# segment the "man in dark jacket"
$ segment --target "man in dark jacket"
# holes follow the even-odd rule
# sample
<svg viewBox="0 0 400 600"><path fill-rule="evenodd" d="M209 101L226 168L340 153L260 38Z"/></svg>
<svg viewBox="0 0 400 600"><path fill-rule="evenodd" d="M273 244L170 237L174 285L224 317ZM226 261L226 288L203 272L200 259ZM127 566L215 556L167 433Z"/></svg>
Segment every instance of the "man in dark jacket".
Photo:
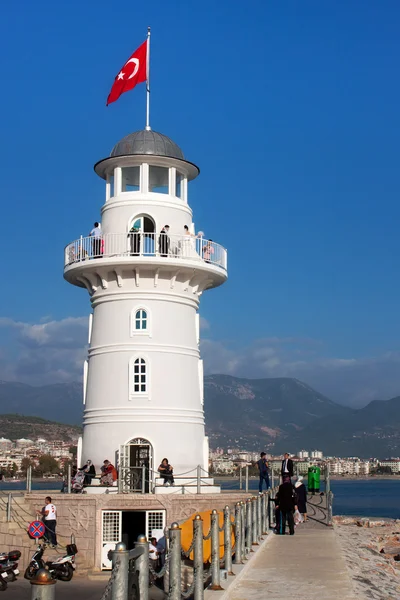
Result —
<svg viewBox="0 0 400 600"><path fill-rule="evenodd" d="M286 526L286 522L288 523L290 535L294 535L294 512L297 508L296 504L294 488L290 482L285 482L279 486L278 492L276 496L276 508L280 513L280 521L279 528L277 532L279 534L285 535Z"/></svg>
<svg viewBox="0 0 400 600"><path fill-rule="evenodd" d="M281 469L282 482L288 481L292 478L294 473L293 462L289 457L289 453L285 453L284 458L282 462Z"/></svg>
<svg viewBox="0 0 400 600"><path fill-rule="evenodd" d="M262 493L263 482L265 481L267 491L270 487L268 467L268 463L266 459L266 453L261 451L260 458L257 462L257 464L259 471L259 493Z"/></svg>

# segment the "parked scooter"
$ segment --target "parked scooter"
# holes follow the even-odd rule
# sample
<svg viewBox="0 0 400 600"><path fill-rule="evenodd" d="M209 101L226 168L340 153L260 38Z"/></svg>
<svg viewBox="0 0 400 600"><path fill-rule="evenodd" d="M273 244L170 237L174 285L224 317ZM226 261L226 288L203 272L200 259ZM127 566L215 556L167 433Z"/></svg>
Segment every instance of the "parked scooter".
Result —
<svg viewBox="0 0 400 600"><path fill-rule="evenodd" d="M75 557L78 551L75 544L70 544L66 546L67 554L53 561L43 561L43 555L47 544L39 544L33 555L30 563L26 569L24 575L25 579L32 580L39 569L46 568L54 579L58 579L62 581L70 581L76 568Z"/></svg>
<svg viewBox="0 0 400 600"><path fill-rule="evenodd" d="M0 553L0 566L2 570L1 573L2 578L12 582L16 580L16 576L20 573L18 569L18 561L21 556L21 552L17 550L14 550L8 553ZM6 578L2 575L6 572Z"/></svg>
<svg viewBox="0 0 400 600"><path fill-rule="evenodd" d="M5 591L7 588L8 587L7 582L8 576L7 572L3 570L1 566L0 567L0 591Z"/></svg>

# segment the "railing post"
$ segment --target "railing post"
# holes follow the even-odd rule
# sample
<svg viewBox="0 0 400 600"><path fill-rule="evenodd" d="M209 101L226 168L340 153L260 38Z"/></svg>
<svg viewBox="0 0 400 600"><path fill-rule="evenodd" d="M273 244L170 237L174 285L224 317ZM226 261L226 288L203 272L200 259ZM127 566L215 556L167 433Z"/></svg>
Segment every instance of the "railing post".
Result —
<svg viewBox="0 0 400 600"><path fill-rule="evenodd" d="M242 539L241 506L239 502L235 505L235 553L234 564L241 564L241 555Z"/></svg>
<svg viewBox="0 0 400 600"><path fill-rule="evenodd" d="M275 468L271 467L271 488L274 488L274 469Z"/></svg>
<svg viewBox="0 0 400 600"><path fill-rule="evenodd" d="M201 465L198 465L197 468L197 494L201 494Z"/></svg>
<svg viewBox="0 0 400 600"><path fill-rule="evenodd" d="M219 536L219 514L217 510L213 509L211 512L211 577L211 583L208 589L217 591L223 589L220 584L220 559Z"/></svg>
<svg viewBox="0 0 400 600"><path fill-rule="evenodd" d="M252 550L252 506L251 499L247 499L246 504L246 549L248 553L253 551Z"/></svg>
<svg viewBox="0 0 400 600"><path fill-rule="evenodd" d="M193 571L194 575L194 594L193 596L194 600L204 600L204 579L203 566L204 562L203 553L203 521L199 515L196 515L193 521L194 549Z"/></svg>
<svg viewBox="0 0 400 600"><path fill-rule="evenodd" d="M71 478L72 472L72 467L70 463L69 463L67 467L67 493L70 494L71 494L71 484L72 476Z"/></svg>
<svg viewBox="0 0 400 600"><path fill-rule="evenodd" d="M47 569L39 569L34 578L31 582L31 600L55 600L55 588L56 580L52 577Z"/></svg>
<svg viewBox="0 0 400 600"><path fill-rule="evenodd" d="M224 509L224 567L228 575L233 575L232 566L232 536L231 513L230 506L226 505ZM240 535L239 554L241 554L241 537ZM238 513L240 518L241 511L240 510L240 502L239 507ZM236 517L236 509L235 511L235 519ZM235 541L236 547L237 549L237 544Z"/></svg>
<svg viewBox="0 0 400 600"><path fill-rule="evenodd" d="M243 488L243 471L242 466L240 466L239 471L239 489L242 490Z"/></svg>
<svg viewBox="0 0 400 600"><path fill-rule="evenodd" d="M128 596L129 566L129 552L126 548L125 544L121 542L118 542L112 555L113 572L112 570L113 581L111 589L111 600L127 600Z"/></svg>
<svg viewBox="0 0 400 600"><path fill-rule="evenodd" d="M248 492L249 484L249 469L248 465L246 465L245 470L245 491Z"/></svg>
<svg viewBox="0 0 400 600"><path fill-rule="evenodd" d="M32 473L32 467L30 464L27 469L26 477L26 490L29 494L31 491Z"/></svg>
<svg viewBox="0 0 400 600"><path fill-rule="evenodd" d="M241 501L240 503L241 507L241 554L242 560L245 560L246 556L246 549L245 551L246 543L246 506L245 502Z"/></svg>
<svg viewBox="0 0 400 600"><path fill-rule="evenodd" d="M135 569L138 573L138 587L139 585L138 597L141 600L148 600L149 578L149 545L146 536L142 534L138 536L138 538L135 544L135 548L141 547L145 548L143 552L135 561ZM126 598L128 599L128 595ZM129 563L128 568L129 570Z"/></svg>
<svg viewBox="0 0 400 600"><path fill-rule="evenodd" d="M327 496L330 492L330 465L327 461L325 468L325 493Z"/></svg>
<svg viewBox="0 0 400 600"><path fill-rule="evenodd" d="M257 534L258 540L261 540L262 534L262 522L261 501L261 497L260 495L256 498L257 516Z"/></svg>
<svg viewBox="0 0 400 600"><path fill-rule="evenodd" d="M327 523L330 527L332 525L333 517L333 494L330 490L327 496Z"/></svg>
<svg viewBox="0 0 400 600"><path fill-rule="evenodd" d="M169 551L170 555L169 568L169 585L168 600L181 600L181 529L178 524L179 523L173 522L169 530Z"/></svg>
<svg viewBox="0 0 400 600"><path fill-rule="evenodd" d="M146 468L144 464L142 466L142 494L145 494L146 486Z"/></svg>
<svg viewBox="0 0 400 600"><path fill-rule="evenodd" d="M260 506L261 512L261 535L265 535L267 533L266 528L265 508L265 505L266 495L264 492L261 496L261 508Z"/></svg>
<svg viewBox="0 0 400 600"><path fill-rule="evenodd" d="M8 492L7 509L6 514L6 518L7 522L11 522L12 503L12 494Z"/></svg>

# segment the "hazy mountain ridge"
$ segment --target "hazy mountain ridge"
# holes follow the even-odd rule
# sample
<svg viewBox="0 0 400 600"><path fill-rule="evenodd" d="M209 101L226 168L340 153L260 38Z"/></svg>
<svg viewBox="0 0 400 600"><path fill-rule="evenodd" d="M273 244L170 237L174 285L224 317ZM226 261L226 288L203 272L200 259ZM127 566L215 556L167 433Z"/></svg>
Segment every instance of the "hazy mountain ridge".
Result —
<svg viewBox="0 0 400 600"><path fill-rule="evenodd" d="M45 439L46 441L59 440L72 443L76 441L81 432L81 428L50 421L42 418L8 414L0 415L0 437L2 437L15 441L21 438L27 438L35 440L39 438Z"/></svg>
<svg viewBox="0 0 400 600"><path fill-rule="evenodd" d="M245 449L269 449L274 452L281 452L286 449L295 452L303 448L309 449L318 448L328 455L371 457L400 456L400 396L386 401L374 401L361 409L350 409L334 402L299 380L290 378L246 379L223 375L212 375L204 378L206 431L210 438L210 447L239 447ZM10 438L2 432L2 418L11 412L43 418L60 423L81 424L83 408L82 401L82 386L78 383L67 383L34 387L25 384L1 381L0 388L0 434ZM33 433L24 426L23 433L17 437L33 437Z"/></svg>

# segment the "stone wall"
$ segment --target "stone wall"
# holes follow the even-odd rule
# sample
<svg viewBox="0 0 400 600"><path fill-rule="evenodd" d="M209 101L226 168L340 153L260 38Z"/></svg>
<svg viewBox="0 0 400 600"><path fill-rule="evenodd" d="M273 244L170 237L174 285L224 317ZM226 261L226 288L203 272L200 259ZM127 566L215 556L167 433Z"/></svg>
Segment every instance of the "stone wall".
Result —
<svg viewBox="0 0 400 600"><path fill-rule="evenodd" d="M212 495L155 495L151 494L141 495L116 494L82 495L75 495L53 494L53 501L57 508L57 532L59 543L64 546L69 543L71 534L75 536L78 552L77 560L79 572L84 572L88 570L100 570L101 560L101 519L103 510L165 510L167 526L175 521L182 522L195 513L214 509L221 510L228 504L232 509L238 501L251 497L251 493L237 492L231 492ZM32 509L32 514L43 506L44 498L43 494L32 493L25 496L25 502L29 503Z"/></svg>

